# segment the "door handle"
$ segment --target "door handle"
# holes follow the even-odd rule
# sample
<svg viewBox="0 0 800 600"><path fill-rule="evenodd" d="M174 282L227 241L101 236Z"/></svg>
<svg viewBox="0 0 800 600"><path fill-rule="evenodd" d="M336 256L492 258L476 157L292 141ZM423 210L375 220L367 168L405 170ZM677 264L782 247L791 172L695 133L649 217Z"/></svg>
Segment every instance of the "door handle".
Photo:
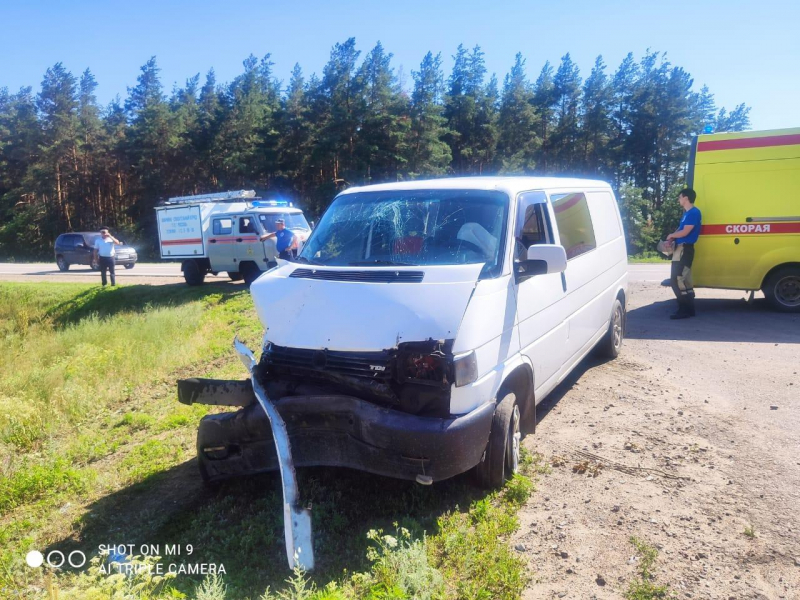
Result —
<svg viewBox="0 0 800 600"><path fill-rule="evenodd" d="M217 240L216 239L212 239L211 238L210 243L215 244L213 243L217 243Z"/></svg>
<svg viewBox="0 0 800 600"><path fill-rule="evenodd" d="M236 238L236 242L243 242L243 239L241 238Z"/></svg>

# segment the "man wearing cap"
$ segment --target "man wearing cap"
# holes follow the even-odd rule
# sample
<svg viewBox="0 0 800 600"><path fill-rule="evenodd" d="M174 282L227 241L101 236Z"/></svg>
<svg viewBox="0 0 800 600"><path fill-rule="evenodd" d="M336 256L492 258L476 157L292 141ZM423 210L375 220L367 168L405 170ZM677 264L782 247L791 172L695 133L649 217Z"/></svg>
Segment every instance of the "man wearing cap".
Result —
<svg viewBox="0 0 800 600"><path fill-rule="evenodd" d="M100 236L95 239L93 252L99 264L101 275L102 286L106 286L107 282L106 271L109 271L111 286L115 286L115 258L116 252L114 246L123 244L110 234L108 228L100 228Z"/></svg>
<svg viewBox="0 0 800 600"><path fill-rule="evenodd" d="M285 223L284 219L277 219L275 222L276 228L275 232L262 235L260 239L262 242L272 237L276 238L276 248L278 252L278 258L289 260L292 258L290 250L294 242L294 235L292 231L285 228Z"/></svg>

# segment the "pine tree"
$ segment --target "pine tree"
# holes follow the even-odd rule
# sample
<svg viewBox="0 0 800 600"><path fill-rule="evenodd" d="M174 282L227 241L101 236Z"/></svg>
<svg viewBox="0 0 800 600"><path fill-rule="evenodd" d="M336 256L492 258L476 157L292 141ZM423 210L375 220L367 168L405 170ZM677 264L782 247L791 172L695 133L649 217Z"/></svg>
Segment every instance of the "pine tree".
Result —
<svg viewBox="0 0 800 600"><path fill-rule="evenodd" d="M580 168L579 140L580 136L579 110L581 99L581 79L577 65L572 60L568 52L562 59L558 69L553 79L553 91L555 102L555 125L551 141L551 151L557 162L556 168L557 172L577 173Z"/></svg>
<svg viewBox="0 0 800 600"><path fill-rule="evenodd" d="M551 172L553 162L550 158L552 130L554 126L554 118L555 90L553 80L554 71L548 60L543 67L534 85L533 105L539 116L539 137L541 141L540 147L536 157L537 168L544 173Z"/></svg>
<svg viewBox="0 0 800 600"><path fill-rule="evenodd" d="M505 78L498 116L498 153L501 173L531 173L536 166L536 153L540 144L538 133L540 118L533 105L534 96L532 87L525 74L525 60L521 53L517 53L514 64Z"/></svg>
<svg viewBox="0 0 800 600"><path fill-rule="evenodd" d="M45 198L52 199L50 203L51 215L55 219L46 221L51 229L50 234L55 235L60 228L72 229L72 214L74 210L74 199L70 197L77 184L78 102L76 80L74 76L63 67L62 63L57 63L46 71L41 91L37 97L36 105L41 118L42 134L39 159L33 183Z"/></svg>
<svg viewBox="0 0 800 600"><path fill-rule="evenodd" d="M441 53L434 56L429 51L421 62L419 71L412 73L414 84L411 107L411 126L410 130L408 172L411 177L430 175L442 175L446 173L452 158L450 148L444 139L447 134L446 121L442 114L443 110L442 102L444 87Z"/></svg>
<svg viewBox="0 0 800 600"><path fill-rule="evenodd" d="M378 42L374 49L368 53L359 71L360 88L364 96L363 116L358 138L359 169L364 182L397 180L400 170L404 168L407 152L405 148L407 131L410 125L407 100L400 92L390 64L392 56L384 51L382 44Z"/></svg>
<svg viewBox="0 0 800 600"><path fill-rule="evenodd" d="M582 116L581 136L582 140L583 166L585 173L604 178L612 177L613 173L612 163L608 154L608 144L612 134L611 114L612 92L605 70L605 66L602 56L598 56L591 72L584 84L581 112Z"/></svg>

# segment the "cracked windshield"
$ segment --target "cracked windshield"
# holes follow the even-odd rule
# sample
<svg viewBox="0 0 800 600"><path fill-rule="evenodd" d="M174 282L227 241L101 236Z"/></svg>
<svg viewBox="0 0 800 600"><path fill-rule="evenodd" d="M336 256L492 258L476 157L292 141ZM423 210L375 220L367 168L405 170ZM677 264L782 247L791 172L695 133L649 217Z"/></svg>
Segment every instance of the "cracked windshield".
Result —
<svg viewBox="0 0 800 600"><path fill-rule="evenodd" d="M500 192L454 191L378 192L345 195L337 199L326 213L319 226L299 257L298 261L330 266L435 265L469 264L484 263L482 275L491 275L501 266L502 256L500 250L506 220L508 197Z"/></svg>

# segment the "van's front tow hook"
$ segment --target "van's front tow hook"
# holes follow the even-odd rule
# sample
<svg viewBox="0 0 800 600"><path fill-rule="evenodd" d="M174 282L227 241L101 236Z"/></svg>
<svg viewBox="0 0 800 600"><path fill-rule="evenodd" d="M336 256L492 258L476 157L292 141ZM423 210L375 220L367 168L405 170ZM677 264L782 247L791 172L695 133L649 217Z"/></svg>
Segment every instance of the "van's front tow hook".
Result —
<svg viewBox="0 0 800 600"><path fill-rule="evenodd" d="M311 514L309 509L300 506L296 475L287 429L284 421L256 376L257 363L251 350L236 337L234 341L234 347L251 377L253 390L259 403L267 415L270 422L278 460L282 482L285 540L288 563L291 570L298 566L308 572L314 568L314 560L312 542Z"/></svg>

